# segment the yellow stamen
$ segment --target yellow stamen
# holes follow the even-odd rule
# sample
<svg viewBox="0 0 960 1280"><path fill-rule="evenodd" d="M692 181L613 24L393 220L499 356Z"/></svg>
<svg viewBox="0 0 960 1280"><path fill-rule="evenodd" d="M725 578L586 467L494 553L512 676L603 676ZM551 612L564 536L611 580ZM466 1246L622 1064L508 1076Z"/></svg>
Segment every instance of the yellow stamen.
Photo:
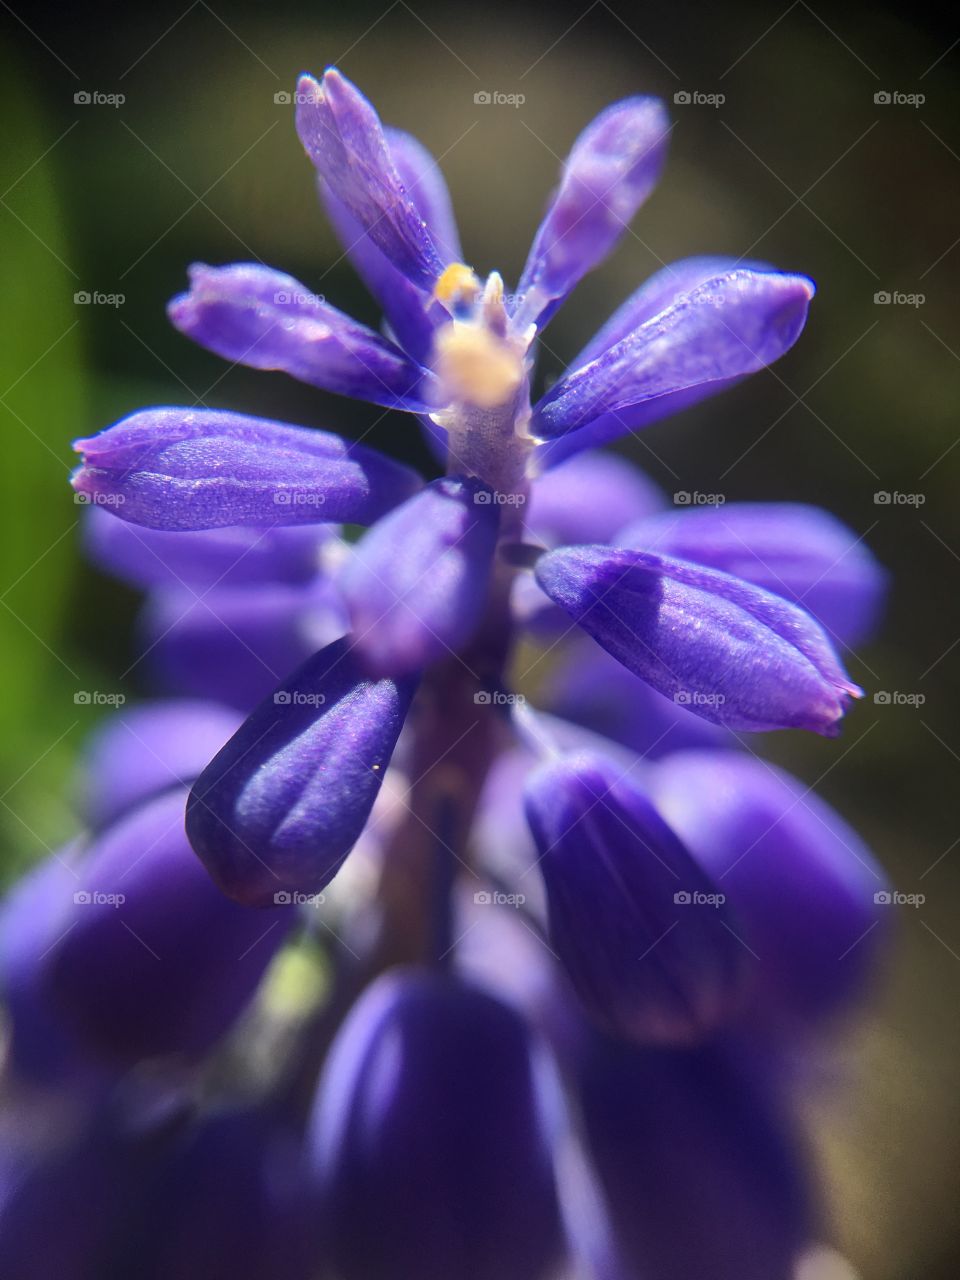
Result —
<svg viewBox="0 0 960 1280"><path fill-rule="evenodd" d="M437 281L433 293L433 298L449 309L460 297L470 302L475 298L481 287L480 282L471 268L462 263L456 262L448 265Z"/></svg>

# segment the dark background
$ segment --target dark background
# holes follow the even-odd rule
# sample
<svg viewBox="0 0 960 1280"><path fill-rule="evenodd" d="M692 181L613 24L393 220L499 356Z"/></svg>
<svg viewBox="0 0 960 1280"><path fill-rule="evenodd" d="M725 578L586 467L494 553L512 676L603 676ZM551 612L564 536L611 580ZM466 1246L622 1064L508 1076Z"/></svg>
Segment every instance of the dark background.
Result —
<svg viewBox="0 0 960 1280"><path fill-rule="evenodd" d="M267 375L224 366L167 327L163 304L182 287L189 261L266 260L371 324L377 313L340 255L318 208L289 107L273 101L303 71L336 62L371 96L386 121L414 130L441 160L457 206L467 261L515 282L556 168L579 129L608 101L636 91L665 96L675 122L667 174L614 257L583 284L548 331L544 374L556 373L627 292L664 262L698 253L743 254L809 273L820 285L805 335L785 360L721 398L655 427L621 447L666 488L822 503L862 534L893 575L889 615L880 639L850 657L851 672L868 690L923 695L922 705L860 704L837 743L797 734L766 736L761 748L813 784L867 836L900 890L927 895L920 909L901 908L898 949L874 1009L840 1046L813 1109L839 1242L868 1278L930 1280L959 1274L955 1209L960 1142L960 964L957 687L960 664L958 477L960 194L960 26L913 6L711 5L472 6L185 2L181 5L47 7L2 3L0 61L4 154L0 171L0 364L4 497L0 512L0 828L6 877L72 832L71 768L98 711L73 701L78 689L143 694L149 683L131 632L136 596L84 566L77 547L80 516L66 485L71 441L146 403L208 403L358 434L380 412ZM370 442L428 466L411 422L386 414ZM522 107L474 105L481 89L526 95ZM678 90L726 96L719 106L673 104ZM124 295L123 305L75 305L76 291ZM876 305L878 291L924 295L921 305ZM74 103L79 91L126 96L121 106ZM876 505L878 489L921 496L922 504ZM922 105L874 102L879 92L925 95Z"/></svg>

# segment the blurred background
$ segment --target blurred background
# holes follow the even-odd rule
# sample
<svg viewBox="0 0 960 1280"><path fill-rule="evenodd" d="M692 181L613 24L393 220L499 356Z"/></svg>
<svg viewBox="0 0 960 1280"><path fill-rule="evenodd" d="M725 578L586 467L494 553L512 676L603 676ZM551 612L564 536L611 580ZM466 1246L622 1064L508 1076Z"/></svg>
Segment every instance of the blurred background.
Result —
<svg viewBox="0 0 960 1280"><path fill-rule="evenodd" d="M179 5L56 8L5 4L0 84L5 140L0 167L0 384L4 494L0 509L0 833L4 882L74 830L71 764L104 708L75 700L83 689L134 698L150 690L150 663L135 642L136 595L83 564L78 539L83 514L67 488L71 442L146 404L203 402L358 435L380 416L369 442L427 469L431 464L411 422L262 373L227 368L167 325L163 305L184 283L187 263L265 260L370 324L378 317L322 219L287 99L298 71L337 62L374 100L384 120L415 132L440 160L456 203L467 262L515 281L559 163L580 128L611 99L640 91L665 97L675 123L665 178L612 259L582 285L549 329L541 377L555 376L614 307L646 276L673 259L704 253L743 255L809 273L820 286L805 336L779 365L620 446L667 490L822 503L859 532L893 575L889 615L880 640L850 657L851 674L870 691L836 743L798 734L767 735L761 749L818 788L872 843L898 889L926 900L900 911L899 944L873 1008L839 1048L832 1085L811 1108L839 1244L870 1280L935 1280L960 1274L960 1235L955 1218L960 1157L960 834L958 827L960 605L958 269L960 265L960 31L914 5L829 8L809 3L639 6L597 0L577 6L386 4L184 2ZM475 101L482 92L524 96L520 106Z"/></svg>

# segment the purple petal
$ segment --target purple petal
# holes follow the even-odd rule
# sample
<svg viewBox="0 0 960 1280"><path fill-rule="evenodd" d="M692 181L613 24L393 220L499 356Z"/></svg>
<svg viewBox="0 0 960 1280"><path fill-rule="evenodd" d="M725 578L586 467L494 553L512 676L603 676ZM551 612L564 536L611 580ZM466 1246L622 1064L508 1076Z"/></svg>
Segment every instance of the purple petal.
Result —
<svg viewBox="0 0 960 1280"><path fill-rule="evenodd" d="M189 697L211 697L247 712L273 690L284 674L298 666L319 648L344 634L348 624L342 603L328 583L321 580L315 585L300 586L267 584L243 589L218 589L199 594L188 589L166 588L152 591L138 622L143 642L144 662L159 690Z"/></svg>
<svg viewBox="0 0 960 1280"><path fill-rule="evenodd" d="M338 583L351 616L355 647L370 671L377 674L405 674L460 648L470 638L485 609L489 576L498 535L500 510L487 486L474 479L449 477L434 482L379 522L360 540Z"/></svg>
<svg viewBox="0 0 960 1280"><path fill-rule="evenodd" d="M263 526L347 521L368 524L418 489L420 480L413 472L373 451L328 433L229 412L170 407L139 411L93 437L74 442L85 461L72 480L75 490L94 504L107 506L123 519L160 530L202 530L237 525Z"/></svg>
<svg viewBox="0 0 960 1280"><path fill-rule="evenodd" d="M533 537L549 546L607 542L627 523L655 513L665 507L665 498L657 486L635 466L614 454L591 451L578 454L575 458L535 478L523 514L525 527Z"/></svg>
<svg viewBox="0 0 960 1280"><path fill-rule="evenodd" d="M462 260L462 251L450 194L438 164L425 146L413 135L395 128L387 127L384 131L390 155L408 195L429 229L443 264Z"/></svg>
<svg viewBox="0 0 960 1280"><path fill-rule="evenodd" d="M183 334L228 360L258 369L279 370L315 387L392 408L417 411L430 407L433 376L390 342L333 307L288 275L257 264L239 264L218 268L197 264L190 268L191 290L174 298L167 309L170 320Z"/></svg>
<svg viewBox="0 0 960 1280"><path fill-rule="evenodd" d="M431 358L434 333L438 325L449 320L447 313L432 304L432 294L412 283L381 251L370 237L323 183L318 182L320 197L340 244L369 291L382 307L391 334L402 348L420 365L427 364Z"/></svg>
<svg viewBox="0 0 960 1280"><path fill-rule="evenodd" d="M564 376L536 406L530 431L547 441L587 427L582 448L652 421L648 406L674 394L714 387L758 370L778 359L795 343L805 323L813 286L807 277L739 269L696 287L587 364Z"/></svg>
<svg viewBox="0 0 960 1280"><path fill-rule="evenodd" d="M886 574L864 544L848 527L820 508L799 504L736 503L702 508L690 508L649 516L624 528L615 539L619 546L651 551L702 564L736 576L803 606L840 643L852 646L869 635L879 616L886 585Z"/></svg>
<svg viewBox="0 0 960 1280"><path fill-rule="evenodd" d="M297 131L308 155L330 190L395 267L416 284L431 291L444 265L435 241L399 175L375 110L363 95L335 69L330 68L319 83L311 76L300 77L297 95Z"/></svg>
<svg viewBox="0 0 960 1280"><path fill-rule="evenodd" d="M616 343L627 337L643 324L657 316L688 294L703 285L738 270L746 269L756 272L775 272L775 268L766 263L721 256L699 256L669 264L650 277L623 303L570 363L570 369L577 369L591 362Z"/></svg>
<svg viewBox="0 0 960 1280"><path fill-rule="evenodd" d="M585 637L577 635L560 653L538 693L538 705L555 714L624 745L640 756L655 759L684 748L728 745L729 737L722 728L694 714L686 707L662 695L631 672L612 656Z"/></svg>
<svg viewBox="0 0 960 1280"><path fill-rule="evenodd" d="M759 588L717 571L645 552L595 546L560 549L542 557L535 572L542 588L612 655L662 693L709 720L735 729L756 731L798 726L833 737L851 698L862 694L849 680L821 627L800 608Z"/></svg>
<svg viewBox="0 0 960 1280"><path fill-rule="evenodd" d="M601 756L585 754L556 759L539 767L526 784L526 811L541 857L539 865L547 890L550 939L587 1011L601 1026L619 1036L640 1042L681 1043L696 1041L729 1019L739 1001L746 953L734 934L722 896L661 818L645 794L628 781L625 771Z"/></svg>
<svg viewBox="0 0 960 1280"><path fill-rule="evenodd" d="M703 867L730 899L741 923L744 939L759 959L760 1013L776 1025L822 1019L860 998L876 973L880 953L888 940L886 879L858 835L811 789L769 763L738 752L696 751L670 755L653 774L653 791L659 808Z"/></svg>
<svg viewBox="0 0 960 1280"><path fill-rule="evenodd" d="M199 590L224 587L242 587L272 583L299 584L308 582L317 572L322 547L333 535L333 530L322 525L280 526L273 528L240 527L206 530L190 533L149 529L118 519L104 508L91 507L85 522L85 552L101 568L135 586L144 587L182 585Z"/></svg>
<svg viewBox="0 0 960 1280"><path fill-rule="evenodd" d="M400 970L379 978L362 996L337 1035L320 1081L308 1145L328 1243L325 1273L375 1280L540 1280L556 1272L561 1243L544 1072L525 1022L504 1004L483 992L434 974Z"/></svg>
<svg viewBox="0 0 960 1280"><path fill-rule="evenodd" d="M295 920L291 912L277 912L268 930L263 917L232 904L213 886L187 842L184 830L185 790L179 789L140 808L98 838L78 868L79 879L72 884L62 938L49 954L46 985L52 997L83 1039L107 1056L129 1059L175 1052L194 1054L208 1049L227 1030L253 994L266 967Z"/></svg>
<svg viewBox="0 0 960 1280"><path fill-rule="evenodd" d="M291 893L317 894L331 880L356 841L367 820L395 746L415 688L415 681L368 680L359 668L346 637L317 653L260 705L199 778L192 791L186 817L189 839L215 881L227 895L246 905L266 906L290 899Z"/></svg>
<svg viewBox="0 0 960 1280"><path fill-rule="evenodd" d="M171 787L189 785L240 725L240 715L230 707L213 701L177 700L141 704L119 710L100 726L86 745L83 768L83 797L85 814L93 826L99 829L115 821L138 804Z"/></svg>
<svg viewBox="0 0 960 1280"><path fill-rule="evenodd" d="M446 314L433 305L430 292L412 283L383 253L321 179L318 184L321 199L345 252L370 291L382 306L390 329L398 342L420 365L430 361L435 328L446 320ZM443 263L459 258L461 252L449 196L439 168L424 147L412 135L388 128L386 135L388 146L401 179L425 223L432 229ZM443 432L444 451L447 440Z"/></svg>
<svg viewBox="0 0 960 1280"><path fill-rule="evenodd" d="M560 183L534 239L517 291L521 300L514 320L519 328L535 322L541 329L572 288L610 253L657 181L665 158L669 124L663 104L656 98L634 97L615 104L603 111L578 137L564 165Z"/></svg>

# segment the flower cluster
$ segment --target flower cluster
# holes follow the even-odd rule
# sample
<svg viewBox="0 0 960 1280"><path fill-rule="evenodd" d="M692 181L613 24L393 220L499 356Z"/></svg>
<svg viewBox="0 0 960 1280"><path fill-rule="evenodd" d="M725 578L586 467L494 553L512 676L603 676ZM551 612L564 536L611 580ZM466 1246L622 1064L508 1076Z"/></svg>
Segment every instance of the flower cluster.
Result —
<svg viewBox="0 0 960 1280"><path fill-rule="evenodd" d="M789 1060L862 995L877 962L880 872L855 832L798 781L741 747L743 733L799 728L833 737L858 690L839 653L869 635L882 603L885 576L851 530L815 507L764 503L668 509L652 482L601 446L729 386L782 356L801 334L814 288L808 278L733 259L696 257L664 268L628 298L544 395L534 394L536 353L550 319L583 276L610 253L661 172L669 127L660 102L639 96L610 106L575 141L514 293L465 265L447 192L434 161L410 135L383 128L369 102L334 69L298 85L297 127L334 228L385 315L382 334L359 324L292 277L261 265L195 266L169 317L180 331L225 358L415 416L445 474L430 481L376 451L325 432L209 408L148 408L81 442L74 488L92 502L87 543L96 562L148 592L142 622L154 680L175 698L116 714L85 758L87 837L33 872L7 901L0 973L10 1017L12 1079L73 1098L71 1135L38 1151L25 1141L0 1177L0 1249L28 1275L333 1276L348 1280L551 1280L562 1276L787 1280L818 1237L815 1198L793 1127ZM234 1083L220 1111L208 1103L256 1023L256 990L286 943L304 932L325 949L328 989L250 1097ZM64 1228L41 1240L36 1225L53 1215Z"/></svg>

